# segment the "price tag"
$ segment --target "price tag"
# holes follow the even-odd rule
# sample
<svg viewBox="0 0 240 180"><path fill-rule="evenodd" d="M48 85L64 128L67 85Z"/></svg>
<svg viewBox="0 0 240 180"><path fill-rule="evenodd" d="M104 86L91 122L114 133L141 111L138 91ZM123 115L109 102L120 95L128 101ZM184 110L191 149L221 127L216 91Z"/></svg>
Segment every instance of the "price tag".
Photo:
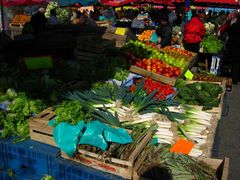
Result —
<svg viewBox="0 0 240 180"><path fill-rule="evenodd" d="M116 28L115 34L120 35L125 35L126 29L127 28Z"/></svg>
<svg viewBox="0 0 240 180"><path fill-rule="evenodd" d="M52 68L53 66L53 62L51 56L41 56L37 57L27 57L23 58L25 65L28 70L45 69Z"/></svg>
<svg viewBox="0 0 240 180"><path fill-rule="evenodd" d="M184 75L187 79L192 80L194 76L192 72L189 70L188 69Z"/></svg>
<svg viewBox="0 0 240 180"><path fill-rule="evenodd" d="M170 150L170 152L172 152L184 154L189 154L189 153L193 147L194 145L195 144L190 141L188 141L184 139L180 138L173 146Z"/></svg>

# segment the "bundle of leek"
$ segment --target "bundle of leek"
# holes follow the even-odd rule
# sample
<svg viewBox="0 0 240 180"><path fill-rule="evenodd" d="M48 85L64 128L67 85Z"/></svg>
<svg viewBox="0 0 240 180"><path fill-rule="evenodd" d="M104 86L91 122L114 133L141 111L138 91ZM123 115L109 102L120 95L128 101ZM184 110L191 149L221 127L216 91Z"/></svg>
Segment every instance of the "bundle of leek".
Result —
<svg viewBox="0 0 240 180"><path fill-rule="evenodd" d="M159 144L160 143L172 144L178 139L176 134L177 130L177 129L173 123L166 118L166 120L162 121L156 121L157 125L157 128L154 136L153 137L153 138L157 138Z"/></svg>
<svg viewBox="0 0 240 180"><path fill-rule="evenodd" d="M170 151L170 146L165 144L159 144L148 156L144 163L144 166L141 166L145 169L140 168L138 172L144 172L147 167L147 166L151 166L153 164L158 164L160 167L165 168L169 170L171 174L171 179L176 180L180 180L204 179L208 179L217 180L216 175L214 170L209 166L203 162L195 159L187 155L172 153ZM158 176L160 180L162 178ZM153 177L155 176L153 173Z"/></svg>
<svg viewBox="0 0 240 180"><path fill-rule="evenodd" d="M169 107L169 111L176 113L180 113L182 116L181 121L180 119L176 120L179 122L178 127L178 134L180 137L187 138L187 139L192 141L196 144L195 148L193 148L190 154L190 155L195 156L199 156L203 154L202 149L202 148L207 142L208 133L209 131L208 130L211 124L212 116L213 118L212 114L201 111L188 106L180 106L176 107Z"/></svg>

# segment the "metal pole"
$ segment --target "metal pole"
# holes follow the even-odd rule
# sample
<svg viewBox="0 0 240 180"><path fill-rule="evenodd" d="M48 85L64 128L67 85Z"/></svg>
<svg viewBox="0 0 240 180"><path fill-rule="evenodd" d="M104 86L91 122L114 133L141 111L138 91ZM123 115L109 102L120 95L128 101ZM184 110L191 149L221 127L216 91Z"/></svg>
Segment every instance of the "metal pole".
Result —
<svg viewBox="0 0 240 180"><path fill-rule="evenodd" d="M185 14L184 18L185 24L188 20L188 14L190 10L190 8L191 0L185 0Z"/></svg>
<svg viewBox="0 0 240 180"><path fill-rule="evenodd" d="M1 2L0 6L1 4L1 16L2 28L3 33L5 29L4 16L4 11L3 4L3 0L1 0L0 4Z"/></svg>

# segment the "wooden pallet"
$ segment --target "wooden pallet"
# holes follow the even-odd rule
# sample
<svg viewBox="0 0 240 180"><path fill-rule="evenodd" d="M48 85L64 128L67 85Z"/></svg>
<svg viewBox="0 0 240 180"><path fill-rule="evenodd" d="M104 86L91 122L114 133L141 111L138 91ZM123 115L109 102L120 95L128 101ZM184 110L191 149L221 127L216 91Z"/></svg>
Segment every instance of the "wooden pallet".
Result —
<svg viewBox="0 0 240 180"><path fill-rule="evenodd" d="M145 158L145 153L144 149L149 142L150 142L152 135L152 131L150 130L143 138L141 141L131 153L128 160L123 160L115 158L111 158L105 161L101 160L102 157L98 154L81 149L78 150L78 151L73 158L68 157L64 152L61 152L61 156L66 159L68 159L82 164L102 171L120 176L126 179L132 179L133 175L134 169L137 165L139 167L141 163L143 158Z"/></svg>
<svg viewBox="0 0 240 180"><path fill-rule="evenodd" d="M193 57L188 66L185 67L184 70L181 71L181 73L178 78L167 77L163 75L158 74L144 69L133 65L130 67L130 71L134 73L142 75L142 76L151 78L157 81L161 82L174 86L176 83L177 79L178 79L184 76L184 73L194 65L196 59L196 55L195 57Z"/></svg>
<svg viewBox="0 0 240 180"><path fill-rule="evenodd" d="M29 121L30 137L33 140L48 144L55 146L57 146L55 142L52 134L54 128L48 125L48 122L53 119L56 115L52 108L50 107L43 111L35 117L30 119Z"/></svg>
<svg viewBox="0 0 240 180"><path fill-rule="evenodd" d="M197 158L200 160L204 162L214 169L216 172L217 178L220 180L226 180L228 179L229 169L229 158L225 157L224 159L219 159L205 158L201 157L203 158ZM134 171L133 178L133 180L149 180L149 179L141 177L138 175L138 171Z"/></svg>

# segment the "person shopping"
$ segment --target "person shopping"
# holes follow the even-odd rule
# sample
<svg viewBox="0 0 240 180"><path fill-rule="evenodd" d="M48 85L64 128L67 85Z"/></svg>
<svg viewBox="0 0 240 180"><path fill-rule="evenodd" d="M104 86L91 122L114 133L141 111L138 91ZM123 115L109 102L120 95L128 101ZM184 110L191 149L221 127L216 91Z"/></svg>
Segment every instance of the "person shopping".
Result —
<svg viewBox="0 0 240 180"><path fill-rule="evenodd" d="M156 29L156 33L159 37L159 45L158 43L159 48L162 48L166 46L171 45L172 33L172 27L169 22L168 17L167 15L163 16L162 16L159 22L159 26L157 30Z"/></svg>
<svg viewBox="0 0 240 180"><path fill-rule="evenodd" d="M228 60L231 62L232 66L232 76L233 84L237 84L240 79L240 63L239 56L240 48L239 44L240 40L240 16L238 13L236 22L232 24L228 32L228 39L225 46L228 50Z"/></svg>
<svg viewBox="0 0 240 180"><path fill-rule="evenodd" d="M198 53L200 48L200 44L202 41L202 40L206 33L206 30L203 23L204 14L202 13L198 15L193 15L192 19L185 25L184 33L184 37L183 41L184 47L186 50Z"/></svg>

